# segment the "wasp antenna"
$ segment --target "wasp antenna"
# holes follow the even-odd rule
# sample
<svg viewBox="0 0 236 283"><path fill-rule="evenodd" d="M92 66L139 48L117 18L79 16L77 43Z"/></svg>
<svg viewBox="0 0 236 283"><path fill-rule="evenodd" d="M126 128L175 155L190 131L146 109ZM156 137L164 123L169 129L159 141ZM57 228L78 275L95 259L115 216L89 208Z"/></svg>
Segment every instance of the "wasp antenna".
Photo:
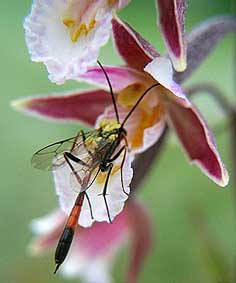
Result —
<svg viewBox="0 0 236 283"><path fill-rule="evenodd" d="M122 129L124 125L128 119L134 111L141 101L149 91L157 86L161 85L158 83L157 83L151 86L147 89L145 91L140 97L137 101L133 107L127 115L123 121L121 125Z"/></svg>
<svg viewBox="0 0 236 283"><path fill-rule="evenodd" d="M53 274L56 274L60 266L60 264L57 264Z"/></svg>
<svg viewBox="0 0 236 283"><path fill-rule="evenodd" d="M117 121L119 124L119 117L117 108L115 100L115 98L112 87L110 80L104 68L100 62L101 61L97 60L98 65L100 66L105 76L109 86L110 92L112 99L113 104L116 116Z"/></svg>

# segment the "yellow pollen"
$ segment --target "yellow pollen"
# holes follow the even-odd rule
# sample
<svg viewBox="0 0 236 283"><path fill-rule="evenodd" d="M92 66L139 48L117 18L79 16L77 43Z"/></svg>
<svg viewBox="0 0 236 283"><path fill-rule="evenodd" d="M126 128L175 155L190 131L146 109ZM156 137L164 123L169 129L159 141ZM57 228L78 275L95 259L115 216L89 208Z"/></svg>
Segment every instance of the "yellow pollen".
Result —
<svg viewBox="0 0 236 283"><path fill-rule="evenodd" d="M75 21L74 20L69 18L65 18L64 20L63 18L63 23L66 27L70 27L75 24Z"/></svg>
<svg viewBox="0 0 236 283"><path fill-rule="evenodd" d="M97 177L96 180L96 182L100 185L104 184L105 181L107 176L107 172L100 172ZM120 169L120 165L117 165L113 167L112 171L110 176L114 176Z"/></svg>
<svg viewBox="0 0 236 283"><path fill-rule="evenodd" d="M94 20L93 18L87 26L85 23L78 22L73 19L74 18L67 17L63 19L63 23L69 30L70 37L72 42L74 43L78 41L79 37L82 35L87 36L90 31L95 27L96 22L95 18Z"/></svg>

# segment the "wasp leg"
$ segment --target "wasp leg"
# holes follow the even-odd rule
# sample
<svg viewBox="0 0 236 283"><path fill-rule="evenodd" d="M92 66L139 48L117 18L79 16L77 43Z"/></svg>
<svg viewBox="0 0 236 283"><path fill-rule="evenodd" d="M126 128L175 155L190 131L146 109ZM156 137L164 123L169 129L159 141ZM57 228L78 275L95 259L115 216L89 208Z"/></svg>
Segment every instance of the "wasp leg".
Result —
<svg viewBox="0 0 236 283"><path fill-rule="evenodd" d="M83 186L83 182L81 178L77 172L74 168L69 159L71 159L76 162L77 162L81 164L80 162L82 161L84 163L83 161L79 159L73 155L67 152L65 152L64 155L64 157L66 161L71 169L77 180L80 185ZM90 212L91 214L91 218L94 219L92 210L92 206L88 196L87 193L83 191L84 192L86 197L88 201ZM74 158L71 158L72 157ZM76 158L76 161L75 160Z"/></svg>
<svg viewBox="0 0 236 283"><path fill-rule="evenodd" d="M125 148L124 151L123 160L122 158L121 167L121 179L122 189L125 195L126 194L128 196L130 195L125 191L124 187L123 172L123 168L126 156L127 150L127 148Z"/></svg>
<svg viewBox="0 0 236 283"><path fill-rule="evenodd" d="M125 144L114 156L115 157L110 158L112 159L107 160L108 163L115 161L121 154L126 148Z"/></svg>
<svg viewBox="0 0 236 283"><path fill-rule="evenodd" d="M95 219L94 218L92 210L92 206L89 198L87 193L85 192L84 191L87 201L88 201L89 209L90 209L91 219Z"/></svg>
<svg viewBox="0 0 236 283"><path fill-rule="evenodd" d="M68 152L65 152L64 155L64 157L67 163L75 176L79 184L82 185L82 180L80 176L79 176L77 172L74 168L70 161L70 157L68 156Z"/></svg>
<svg viewBox="0 0 236 283"><path fill-rule="evenodd" d="M122 159L121 166L121 183L123 192L128 196L130 195L125 191L124 187L123 174L123 168L126 156L127 148L127 147L128 146L124 145L113 158L110 159L109 162L112 162L118 158L123 151L124 151L124 155Z"/></svg>
<svg viewBox="0 0 236 283"><path fill-rule="evenodd" d="M83 166L88 167L90 166L82 160L77 157L69 152L65 152L64 155L65 157L65 155L71 160Z"/></svg>
<svg viewBox="0 0 236 283"><path fill-rule="evenodd" d="M92 158L94 157L92 153L87 147L86 142L85 144L86 138L85 134L83 130L82 129L79 133L81 134L83 142L84 147Z"/></svg>
<svg viewBox="0 0 236 283"><path fill-rule="evenodd" d="M107 176L105 182L105 183L102 194L99 194L103 196L107 212L108 218L110 223L112 223L112 220L111 219L109 210L106 198L107 192L108 183L109 179L113 166L113 164L111 163L107 166L105 171L108 171Z"/></svg>
<svg viewBox="0 0 236 283"><path fill-rule="evenodd" d="M83 139L84 133L81 129L76 136L74 140L73 144L70 151L71 153L73 151L75 147L79 137L82 136Z"/></svg>

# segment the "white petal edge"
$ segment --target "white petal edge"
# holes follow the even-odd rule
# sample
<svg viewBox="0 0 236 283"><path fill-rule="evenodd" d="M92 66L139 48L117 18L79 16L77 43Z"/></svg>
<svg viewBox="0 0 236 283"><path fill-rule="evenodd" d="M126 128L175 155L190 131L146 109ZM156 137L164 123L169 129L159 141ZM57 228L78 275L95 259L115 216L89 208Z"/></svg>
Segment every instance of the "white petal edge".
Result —
<svg viewBox="0 0 236 283"><path fill-rule="evenodd" d="M59 84L63 84L65 80L74 79L76 80L80 74L86 72L88 67L95 65L98 55L100 47L104 45L108 41L111 31L111 27L112 11L105 11L104 9L100 9L95 16L96 24L86 37L84 36L79 39L76 43L72 43L67 29L63 23L61 18L65 9L66 2L63 0L35 0L32 5L31 12L25 19L24 24L26 42L32 61L39 62L43 62L47 68L50 80Z"/></svg>
<svg viewBox="0 0 236 283"><path fill-rule="evenodd" d="M30 227L33 232L37 235L45 235L49 234L54 231L57 227L61 225L62 222L65 218L65 213L64 213L59 209L57 209L52 212L51 213L39 218L33 219L30 224Z"/></svg>
<svg viewBox="0 0 236 283"><path fill-rule="evenodd" d="M191 105L183 92L181 88L177 83L173 81L173 71L171 61L166 57L155 57L150 63L145 66L144 71L148 73L157 81L174 95L178 100L178 101L186 107L190 107Z"/></svg>

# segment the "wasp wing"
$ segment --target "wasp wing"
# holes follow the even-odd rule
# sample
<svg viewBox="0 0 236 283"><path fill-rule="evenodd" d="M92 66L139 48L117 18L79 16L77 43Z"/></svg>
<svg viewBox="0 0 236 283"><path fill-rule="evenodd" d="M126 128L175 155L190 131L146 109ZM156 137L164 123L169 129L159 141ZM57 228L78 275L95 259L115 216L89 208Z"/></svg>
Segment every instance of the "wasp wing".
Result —
<svg viewBox="0 0 236 283"><path fill-rule="evenodd" d="M45 147L39 150L35 153L33 155L31 161L32 166L38 169L48 171L53 171L57 169L59 167L64 165L66 161L65 162L64 154L65 152L69 152L77 156L87 154L89 153L85 150L84 143L84 139L87 139L90 135L94 135L94 131L91 131L87 133L79 133L77 136L56 142Z"/></svg>

